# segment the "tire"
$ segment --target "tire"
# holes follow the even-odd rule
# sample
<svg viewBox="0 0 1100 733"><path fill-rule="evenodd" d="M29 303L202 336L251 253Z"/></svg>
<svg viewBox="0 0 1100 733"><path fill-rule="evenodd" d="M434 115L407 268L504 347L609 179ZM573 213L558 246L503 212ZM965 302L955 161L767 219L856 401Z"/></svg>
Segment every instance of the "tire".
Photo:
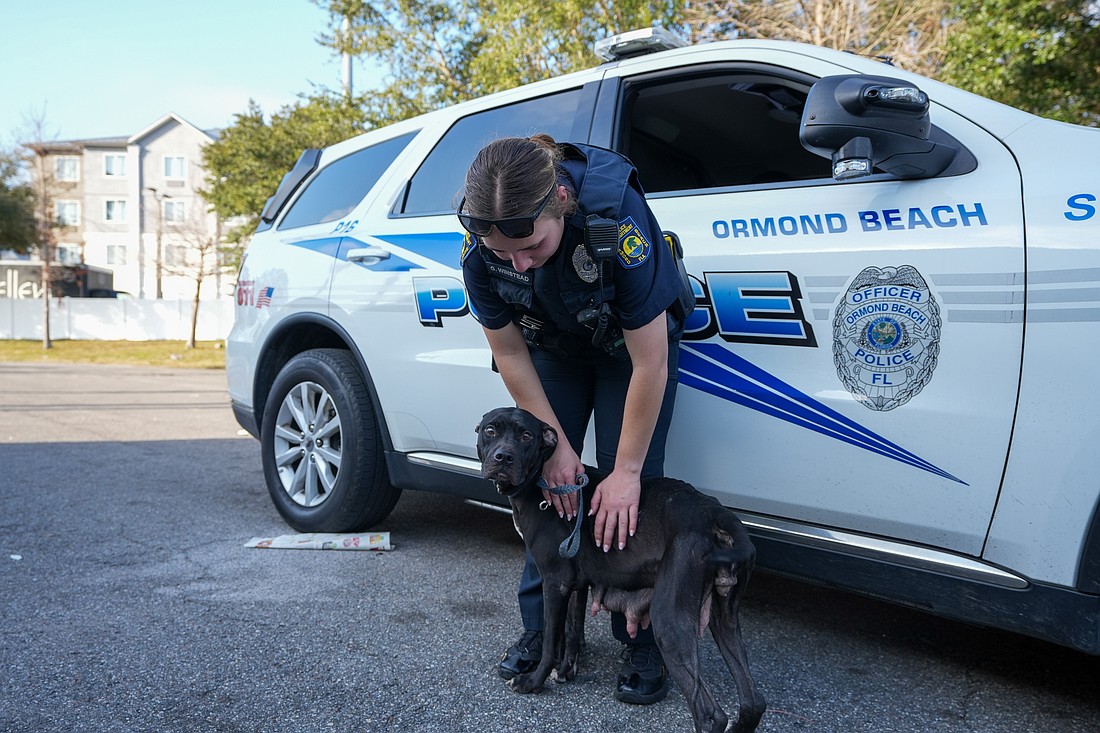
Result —
<svg viewBox="0 0 1100 733"><path fill-rule="evenodd" d="M261 426L262 463L268 489L275 506L288 525L300 532L357 532L379 523L388 516L402 493L388 482L379 425L366 384L350 352L337 349L314 349L297 355L280 371L269 394Z"/></svg>

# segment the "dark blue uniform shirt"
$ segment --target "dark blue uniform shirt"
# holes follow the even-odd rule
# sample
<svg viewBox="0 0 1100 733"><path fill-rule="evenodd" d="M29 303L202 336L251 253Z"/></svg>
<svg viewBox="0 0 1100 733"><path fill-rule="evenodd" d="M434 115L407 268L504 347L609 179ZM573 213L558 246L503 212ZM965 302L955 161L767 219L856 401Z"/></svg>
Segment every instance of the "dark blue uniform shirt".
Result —
<svg viewBox="0 0 1100 733"><path fill-rule="evenodd" d="M604 277L611 280L604 293L612 293L607 302L620 327L626 330L634 330L642 327L667 310L677 299L683 286L672 253L663 238L660 227L643 196L627 185L622 206L615 219L620 223L617 253L604 267ZM562 312L571 310L562 299L561 292L598 294L599 283L586 284L576 272L573 263L573 251L583 240L583 230L567 218L559 251L543 266L532 271L533 295L530 310L522 309L502 298L491 286L492 279L485 260L506 266L510 264L483 247L472 247L469 241L465 247L481 250L464 253L463 276L474 316L486 329L497 330L518 319L522 312L529 312L538 320L562 322ZM565 159L562 164L562 182L576 192L585 169L585 162ZM584 201L579 201L579 213L586 216ZM564 320L575 322L576 311Z"/></svg>

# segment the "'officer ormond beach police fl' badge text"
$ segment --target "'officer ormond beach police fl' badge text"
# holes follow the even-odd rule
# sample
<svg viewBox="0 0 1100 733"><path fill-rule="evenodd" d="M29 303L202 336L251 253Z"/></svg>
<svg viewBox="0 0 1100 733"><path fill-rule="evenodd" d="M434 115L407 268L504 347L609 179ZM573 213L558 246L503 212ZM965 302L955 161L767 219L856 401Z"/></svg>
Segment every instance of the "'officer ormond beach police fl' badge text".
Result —
<svg viewBox="0 0 1100 733"><path fill-rule="evenodd" d="M941 325L940 309L922 275L912 266L905 265L898 267L867 267L853 280L835 314L833 354L838 375L846 388L866 406L876 411L887 411L904 404L921 391L930 380L938 360Z"/></svg>

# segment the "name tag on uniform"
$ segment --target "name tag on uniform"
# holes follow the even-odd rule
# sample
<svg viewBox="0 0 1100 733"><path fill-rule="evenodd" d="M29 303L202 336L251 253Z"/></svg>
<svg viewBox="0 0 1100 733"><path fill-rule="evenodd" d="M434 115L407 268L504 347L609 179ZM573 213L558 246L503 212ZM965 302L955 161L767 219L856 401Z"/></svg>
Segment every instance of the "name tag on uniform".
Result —
<svg viewBox="0 0 1100 733"><path fill-rule="evenodd" d="M486 264L489 274L495 276L510 280L517 283L529 286L532 284L532 277L530 273L521 273L509 267L490 262L486 262Z"/></svg>

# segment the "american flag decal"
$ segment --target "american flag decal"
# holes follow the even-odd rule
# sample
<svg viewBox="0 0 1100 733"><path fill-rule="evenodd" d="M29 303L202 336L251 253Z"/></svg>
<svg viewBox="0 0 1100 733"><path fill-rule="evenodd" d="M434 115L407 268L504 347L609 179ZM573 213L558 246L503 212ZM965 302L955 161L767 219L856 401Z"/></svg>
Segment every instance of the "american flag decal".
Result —
<svg viewBox="0 0 1100 733"><path fill-rule="evenodd" d="M271 298L275 290L274 286L260 289L256 304L256 308L262 308L271 305Z"/></svg>

